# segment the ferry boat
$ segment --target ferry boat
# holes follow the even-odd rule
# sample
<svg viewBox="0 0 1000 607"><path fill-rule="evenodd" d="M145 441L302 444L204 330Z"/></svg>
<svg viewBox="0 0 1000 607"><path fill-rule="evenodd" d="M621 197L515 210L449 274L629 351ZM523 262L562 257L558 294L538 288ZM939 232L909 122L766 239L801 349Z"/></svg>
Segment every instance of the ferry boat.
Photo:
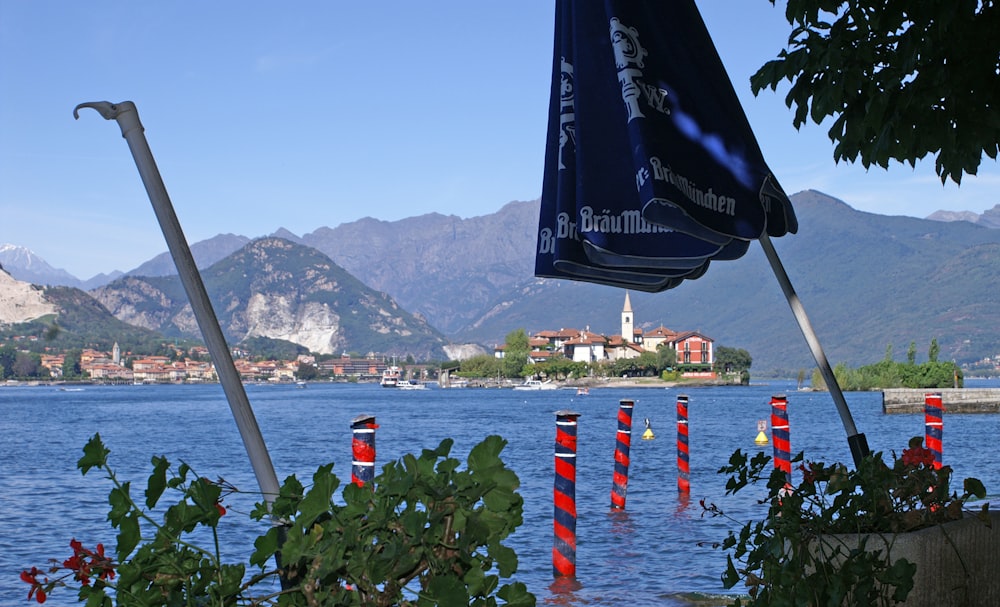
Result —
<svg viewBox="0 0 1000 607"><path fill-rule="evenodd" d="M380 383L381 386L387 388L397 388L401 382L401 368L395 365L393 365L386 368L382 375Z"/></svg>

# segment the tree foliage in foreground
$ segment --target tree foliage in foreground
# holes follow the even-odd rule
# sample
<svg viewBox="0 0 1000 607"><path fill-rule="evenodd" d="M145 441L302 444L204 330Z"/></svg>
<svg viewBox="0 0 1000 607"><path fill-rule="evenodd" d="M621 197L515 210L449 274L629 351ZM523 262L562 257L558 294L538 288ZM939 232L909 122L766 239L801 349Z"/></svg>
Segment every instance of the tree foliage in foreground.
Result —
<svg viewBox="0 0 1000 607"><path fill-rule="evenodd" d="M912 164L930 154L936 156L935 169L943 183L949 178L959 184L963 174L975 175L984 154L996 160L1000 141L1000 107L997 102L1000 78L1000 6L996 0L787 0L786 17L792 28L787 47L750 77L754 95L766 88L776 89L783 80L792 83L785 100L789 108L795 106L794 126L798 128L810 119L817 124L833 117L828 135L835 144L834 160L860 161L866 169L874 164L886 168L891 160Z"/></svg>
<svg viewBox="0 0 1000 607"><path fill-rule="evenodd" d="M224 562L219 528L234 525L222 501L237 488L221 478L214 482L183 463L173 467L164 457L152 457L153 470L142 499L131 494L132 482L119 480L108 461L110 451L97 434L87 444L77 466L84 475L97 468L112 482L107 519L118 532L116 549L106 552L103 543L92 549L73 539L71 557L44 570L34 566L21 572L21 580L31 585L27 595L43 604L55 588L75 587L79 602L92 607L174 607L184 605L223 607L313 607L322 606L417 607L534 607L536 599L523 583L510 579L518 569L517 553L503 543L524 520L518 477L499 457L507 442L497 435L489 436L470 450L464 470L450 452L454 441L445 438L438 447L385 464L377 477L363 485L348 483L334 500L340 485L331 463L318 467L309 486L289 475L272 504L258 503L250 516L256 520L270 519L273 524L256 541L248 564Z"/></svg>

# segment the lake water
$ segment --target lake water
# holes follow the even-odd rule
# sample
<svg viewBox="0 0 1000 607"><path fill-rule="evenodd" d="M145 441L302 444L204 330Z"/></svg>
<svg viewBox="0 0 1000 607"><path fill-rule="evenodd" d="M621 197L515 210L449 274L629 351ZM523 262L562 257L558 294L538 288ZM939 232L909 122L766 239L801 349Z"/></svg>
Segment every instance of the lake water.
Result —
<svg viewBox="0 0 1000 607"><path fill-rule="evenodd" d="M377 466L454 437L453 455L463 461L470 448L489 434L499 434L510 442L501 456L519 476L525 501L523 526L507 542L520 555L518 578L545 604L607 606L678 606L725 592L720 581L726 555L712 548L735 523L702 516L701 499L716 503L739 520L762 514L750 489L733 498L724 498L725 478L716 473L737 447L753 453L758 420L769 419L771 395L787 393L793 454L804 450L807 459L850 462L845 432L828 393L795 392L793 383L776 382L743 387L595 389L583 397L570 390L528 392L494 389L395 391L372 385L312 384L308 387L253 385L246 388L280 480L293 473L306 483L317 466L332 461L342 482L350 481L351 419L363 413L377 416ZM98 431L111 451L111 463L123 480L133 480L135 495L142 495L152 455L164 455L173 463L184 460L202 476L223 477L247 493L226 498L230 514L223 521L224 542L235 560L246 560L255 537L266 529L247 518L258 486L220 385L90 387L64 392L53 386L0 387L0 605L22 604L29 587L17 579L21 569L68 557L70 538L114 547L115 534L106 521L108 484L96 473L82 478L75 465L87 440ZM580 412L577 481L578 535L577 576L574 584L556 584L552 574L553 463L556 410ZM955 469L955 479L978 476L994 496L1000 486L1000 471L993 448L1000 432L1000 415L945 414L943 459ZM923 415L882 415L880 393L847 393L857 428L866 434L872 450L900 452L911 436L923 436ZM612 512L609 505L619 400L634 399L633 436L626 511ZM677 493L676 400L679 393L689 396L691 495ZM650 419L657 438L639 441L644 418ZM65 605L76 595L63 589L52 601ZM969 381L968 386L1000 385ZM701 604L723 604L718 598Z"/></svg>

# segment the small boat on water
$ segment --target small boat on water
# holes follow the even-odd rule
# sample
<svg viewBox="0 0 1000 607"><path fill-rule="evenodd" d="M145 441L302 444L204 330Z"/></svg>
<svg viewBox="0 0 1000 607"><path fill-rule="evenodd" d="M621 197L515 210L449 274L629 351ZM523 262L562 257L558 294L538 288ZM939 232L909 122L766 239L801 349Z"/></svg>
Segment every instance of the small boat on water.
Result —
<svg viewBox="0 0 1000 607"><path fill-rule="evenodd" d="M416 380L411 379L407 381L398 380L396 387L401 390L423 390L427 389L426 385Z"/></svg>
<svg viewBox="0 0 1000 607"><path fill-rule="evenodd" d="M539 380L534 380L528 379L522 385L514 386L513 390L555 390L559 387L550 380L543 382Z"/></svg>
<svg viewBox="0 0 1000 607"><path fill-rule="evenodd" d="M397 388L401 382L401 368L395 365L389 366L391 367L386 368L382 375L380 385L385 388Z"/></svg>

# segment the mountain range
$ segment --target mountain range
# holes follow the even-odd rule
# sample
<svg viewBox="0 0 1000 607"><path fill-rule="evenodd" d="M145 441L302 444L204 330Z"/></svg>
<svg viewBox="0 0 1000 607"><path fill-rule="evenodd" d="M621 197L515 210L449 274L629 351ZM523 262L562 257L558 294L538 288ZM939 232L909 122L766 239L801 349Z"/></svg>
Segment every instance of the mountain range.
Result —
<svg viewBox="0 0 1000 607"><path fill-rule="evenodd" d="M335 267L345 272L327 280L343 284L356 277L356 302L378 302L381 310L422 336L411 343L389 329L383 343L364 338L373 347L439 348L448 343L475 343L491 348L517 327L529 332L572 327L611 335L619 332L623 290L572 281L535 279L533 270L538 201L511 202L496 213L467 219L435 213L388 223L369 218L297 236L282 228L260 242L228 233L191 245L207 284L232 282L228 288L209 287L214 303L231 336L272 334L313 347L357 350L350 335L329 323L315 326L291 318L292 307L281 308L281 291L300 302L315 297L302 268ZM902 354L913 341L923 353L933 338L938 341L943 359L967 362L1000 353L1000 311L995 295L1000 287L1000 229L1000 205L971 221L972 216L937 213L927 220L858 212L843 202L812 190L791 196L800 224L799 233L774 240L775 247L832 363L865 364L883 359L889 346ZM714 263L705 276L660 294L630 293L637 327L649 330L662 325L677 331L696 330L715 339L717 344L747 349L753 356L755 370L792 372L815 365L761 249L755 244L744 258ZM190 334L193 326L177 283L169 256L165 254L89 292L121 319L171 334ZM17 279L44 284L35 261L30 280L6 249L0 248L0 263ZM285 310L282 321L265 328L267 310ZM364 312L365 332L386 330L388 326L376 329ZM266 278L281 266L282 280ZM260 284L271 281L263 301ZM267 263L260 263L260 246L266 250ZM257 246L257 256L246 248Z"/></svg>
<svg viewBox="0 0 1000 607"><path fill-rule="evenodd" d="M230 343L238 343L250 338L263 337L298 344L317 354L337 354L350 351L401 356L409 354L424 360L443 358L446 339L425 321L402 309L387 294L369 288L317 250L278 237L267 237L251 241L234 253L200 271L223 332ZM127 275L91 292L94 298L118 319L171 336L197 336L199 327L177 275L156 277Z"/></svg>
<svg viewBox="0 0 1000 607"><path fill-rule="evenodd" d="M957 221L964 221L985 227L995 229L1000 229L1000 205L996 205L991 209L986 210L983 214L979 214L969 211L962 211L958 212L948 211L937 211L928 216L927 219L946 222Z"/></svg>

